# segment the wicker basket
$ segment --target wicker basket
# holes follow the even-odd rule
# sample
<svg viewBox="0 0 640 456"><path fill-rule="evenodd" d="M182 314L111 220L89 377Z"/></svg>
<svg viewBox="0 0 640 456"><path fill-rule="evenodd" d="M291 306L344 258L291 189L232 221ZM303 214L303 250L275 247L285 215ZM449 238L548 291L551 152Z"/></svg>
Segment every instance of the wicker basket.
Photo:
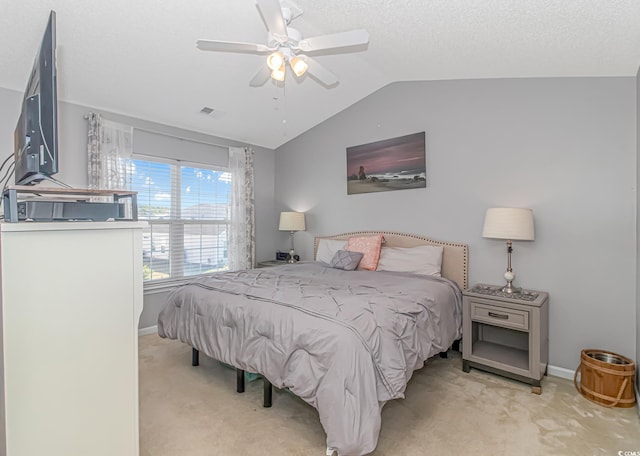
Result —
<svg viewBox="0 0 640 456"><path fill-rule="evenodd" d="M586 398L591 401L607 407L620 407L624 408L633 407L635 400L635 363L630 359L609 351L594 349L586 349L581 351L581 364L576 370L574 377L574 383L578 391ZM580 374L580 379L578 382L578 374Z"/></svg>

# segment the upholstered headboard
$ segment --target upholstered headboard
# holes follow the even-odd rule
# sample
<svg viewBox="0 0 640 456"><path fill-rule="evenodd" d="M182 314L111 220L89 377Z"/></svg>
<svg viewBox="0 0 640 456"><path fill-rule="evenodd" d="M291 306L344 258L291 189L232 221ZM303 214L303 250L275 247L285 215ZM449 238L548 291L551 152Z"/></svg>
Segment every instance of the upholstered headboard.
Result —
<svg viewBox="0 0 640 456"><path fill-rule="evenodd" d="M430 245L443 246L443 256L441 270L442 276L456 282L460 288L464 290L468 287L468 247L466 244L441 241L430 239L426 237L413 234L381 231L360 231L329 236L317 236L314 240L314 258L316 257L318 245L320 239L326 239L345 240L353 236L361 236L383 234L385 241L383 246L388 247L413 247L423 245Z"/></svg>

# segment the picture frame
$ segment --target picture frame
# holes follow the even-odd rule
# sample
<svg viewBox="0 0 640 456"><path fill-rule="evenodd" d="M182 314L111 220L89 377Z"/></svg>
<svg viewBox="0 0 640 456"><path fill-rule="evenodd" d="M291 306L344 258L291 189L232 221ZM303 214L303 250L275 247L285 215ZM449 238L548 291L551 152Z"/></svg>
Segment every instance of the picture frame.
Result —
<svg viewBox="0 0 640 456"><path fill-rule="evenodd" d="M426 131L346 148L347 166L347 195L357 194L423 188L427 188L426 147Z"/></svg>

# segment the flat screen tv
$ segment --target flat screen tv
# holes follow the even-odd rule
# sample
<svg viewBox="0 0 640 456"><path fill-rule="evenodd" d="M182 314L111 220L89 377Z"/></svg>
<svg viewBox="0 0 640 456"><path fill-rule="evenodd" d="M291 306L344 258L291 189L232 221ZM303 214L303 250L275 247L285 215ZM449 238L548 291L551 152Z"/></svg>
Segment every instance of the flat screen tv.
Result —
<svg viewBox="0 0 640 456"><path fill-rule="evenodd" d="M51 11L42 42L36 56L24 95L21 113L15 131L15 148L14 152L15 166L15 185L31 185L46 179L55 180L50 177L58 172L57 111L56 38L56 16L55 11Z"/></svg>

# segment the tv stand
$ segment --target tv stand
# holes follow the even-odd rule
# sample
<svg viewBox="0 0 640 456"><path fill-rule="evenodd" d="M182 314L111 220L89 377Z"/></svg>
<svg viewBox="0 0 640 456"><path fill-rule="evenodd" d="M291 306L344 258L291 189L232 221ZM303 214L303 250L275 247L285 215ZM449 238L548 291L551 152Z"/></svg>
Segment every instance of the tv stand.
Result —
<svg viewBox="0 0 640 456"><path fill-rule="evenodd" d="M57 188L18 185L9 187L3 192L4 214L4 221L13 223L26 220L43 221L63 221L67 220L100 221L112 220L138 221L137 204L137 192L122 190L108 190ZM101 202L89 201L97 198L110 200L107 202Z"/></svg>

